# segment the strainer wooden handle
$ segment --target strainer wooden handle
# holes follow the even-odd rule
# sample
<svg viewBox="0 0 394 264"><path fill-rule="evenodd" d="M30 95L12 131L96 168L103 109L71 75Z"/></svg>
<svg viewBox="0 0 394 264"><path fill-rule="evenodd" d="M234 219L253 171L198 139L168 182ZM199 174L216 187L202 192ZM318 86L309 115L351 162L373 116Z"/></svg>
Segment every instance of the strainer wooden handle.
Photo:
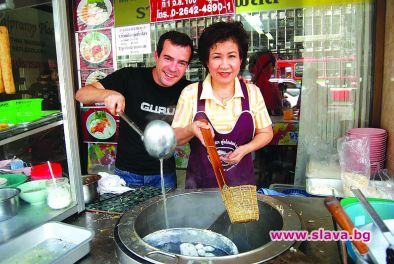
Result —
<svg viewBox="0 0 394 264"><path fill-rule="evenodd" d="M342 229L347 231L349 234L353 236L354 226L351 220L339 202L336 198L332 196L329 196L325 198L324 203L326 207L334 218L335 220ZM362 255L367 254L369 250L368 246L362 241L360 240L353 240L352 242L353 244L358 250Z"/></svg>
<svg viewBox="0 0 394 264"><path fill-rule="evenodd" d="M208 154L210 158L211 162L217 182L220 190L221 190L226 183L225 173L218 153L216 147L214 140L211 133L210 129L200 128ZM200 119L199 121L204 122L206 125L209 122L205 119Z"/></svg>

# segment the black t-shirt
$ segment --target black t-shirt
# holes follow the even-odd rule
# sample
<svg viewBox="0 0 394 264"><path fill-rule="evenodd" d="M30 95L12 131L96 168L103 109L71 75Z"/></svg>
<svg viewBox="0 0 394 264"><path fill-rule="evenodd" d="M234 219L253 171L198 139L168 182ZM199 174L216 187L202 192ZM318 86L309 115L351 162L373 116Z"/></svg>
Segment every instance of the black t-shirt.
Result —
<svg viewBox="0 0 394 264"><path fill-rule="evenodd" d="M135 68L127 67L119 70L98 81L107 89L114 90L119 92L125 96L125 114L143 131L148 123L153 120L163 120L170 124L172 122L177 102L183 88L190 84L190 81L182 79L172 87L162 87L156 84L153 78L152 72L152 68ZM159 160L152 157L146 151L140 136L122 120L120 120L118 144L117 149L116 168L137 174L146 175L160 174L160 165ZM175 162L173 157L164 161L164 173L168 173L175 172Z"/></svg>

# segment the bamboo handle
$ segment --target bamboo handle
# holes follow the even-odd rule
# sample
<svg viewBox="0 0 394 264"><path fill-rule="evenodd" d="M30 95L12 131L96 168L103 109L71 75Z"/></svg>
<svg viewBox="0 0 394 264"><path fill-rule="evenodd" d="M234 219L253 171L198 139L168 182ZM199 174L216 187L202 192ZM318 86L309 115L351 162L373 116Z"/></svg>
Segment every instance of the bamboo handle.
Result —
<svg viewBox="0 0 394 264"><path fill-rule="evenodd" d="M334 218L335 220L342 229L347 231L349 234L353 236L353 232L354 226L351 220L342 207L339 202L335 197L331 196L325 198L324 203L326 207ZM369 249L368 248L368 247L365 243L360 240L360 241L353 240L352 242L359 252L363 255L367 253Z"/></svg>
<svg viewBox="0 0 394 264"><path fill-rule="evenodd" d="M225 175L220 158L217 151L210 129L208 129L200 128L208 154L211 160L211 162L217 182L220 190L221 190L226 183L225 179ZM205 119L200 119L199 121L204 122L206 125L209 122Z"/></svg>

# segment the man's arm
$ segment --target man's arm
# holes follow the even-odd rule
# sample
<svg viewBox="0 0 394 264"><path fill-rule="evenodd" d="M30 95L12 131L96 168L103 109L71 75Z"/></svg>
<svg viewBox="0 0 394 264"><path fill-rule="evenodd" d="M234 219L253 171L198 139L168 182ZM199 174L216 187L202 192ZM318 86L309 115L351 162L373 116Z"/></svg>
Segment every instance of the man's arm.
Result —
<svg viewBox="0 0 394 264"><path fill-rule="evenodd" d="M91 104L100 102L104 102L105 106L109 110L111 114L115 115L119 112L123 112L125 105L125 99L123 95L116 91L107 89L99 82L96 82L83 87L77 91L76 96L76 100L84 104Z"/></svg>

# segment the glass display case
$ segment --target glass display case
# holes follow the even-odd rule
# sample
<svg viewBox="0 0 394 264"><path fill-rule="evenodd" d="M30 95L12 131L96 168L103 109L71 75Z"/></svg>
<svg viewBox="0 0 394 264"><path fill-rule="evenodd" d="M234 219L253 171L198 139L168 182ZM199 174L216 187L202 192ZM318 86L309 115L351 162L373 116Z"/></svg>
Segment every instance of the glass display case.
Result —
<svg viewBox="0 0 394 264"><path fill-rule="evenodd" d="M25 167L39 165L48 161L59 163L62 168L62 176L68 178L71 188L71 204L63 209L52 209L45 203L38 205L32 205L19 198L19 212L10 219L0 222L0 245L6 241L50 220L62 220L85 209L83 199L76 116L73 82L72 58L69 23L67 13L69 1L64 0L42 1L23 1L13 0L12 4L0 5L0 58L3 87L0 83L0 160L7 160L17 158L23 160ZM4 174L8 170L0 170ZM9 61L4 60L8 57Z"/></svg>

